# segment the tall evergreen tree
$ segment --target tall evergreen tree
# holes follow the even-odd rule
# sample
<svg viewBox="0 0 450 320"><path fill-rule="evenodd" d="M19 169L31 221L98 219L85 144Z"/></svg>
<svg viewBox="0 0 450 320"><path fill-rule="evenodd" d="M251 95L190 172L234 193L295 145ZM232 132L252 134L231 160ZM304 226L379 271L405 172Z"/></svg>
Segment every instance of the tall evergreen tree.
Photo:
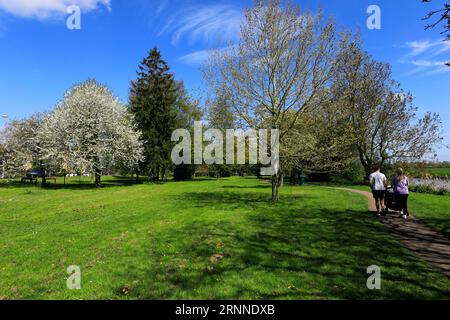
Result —
<svg viewBox="0 0 450 320"><path fill-rule="evenodd" d="M137 73L137 80L132 81L129 99L131 112L134 114L138 128L142 133L142 137L144 144L144 154L145 158L141 166L141 171L146 174L153 180L158 180L165 177L166 172L170 169L171 165L170 155L172 146L171 135L177 124L177 116L176 109L178 85L173 76L169 71L170 69L167 63L162 59L159 51L155 48L150 51L148 57L144 58L138 68Z"/></svg>

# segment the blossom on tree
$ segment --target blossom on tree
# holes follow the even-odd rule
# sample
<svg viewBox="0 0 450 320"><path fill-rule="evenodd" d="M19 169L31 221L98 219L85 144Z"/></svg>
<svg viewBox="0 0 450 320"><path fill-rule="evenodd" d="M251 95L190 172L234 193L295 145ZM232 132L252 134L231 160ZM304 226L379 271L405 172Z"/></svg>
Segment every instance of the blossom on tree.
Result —
<svg viewBox="0 0 450 320"><path fill-rule="evenodd" d="M76 85L67 91L62 102L58 103L55 109L47 118L42 125L38 135L44 160L48 166L56 165L68 171L89 172L95 174L96 186L100 185L102 172L120 166L131 170L136 168L142 159L142 143L131 116L124 105L118 100L106 86L98 84L95 80L89 80L81 84Z"/></svg>
<svg viewBox="0 0 450 320"><path fill-rule="evenodd" d="M39 160L40 156L38 147L39 143L36 134L45 116L43 113L37 113L26 119L12 121L0 130L0 155L1 177L6 178L12 178L24 174L28 171L39 165Z"/></svg>

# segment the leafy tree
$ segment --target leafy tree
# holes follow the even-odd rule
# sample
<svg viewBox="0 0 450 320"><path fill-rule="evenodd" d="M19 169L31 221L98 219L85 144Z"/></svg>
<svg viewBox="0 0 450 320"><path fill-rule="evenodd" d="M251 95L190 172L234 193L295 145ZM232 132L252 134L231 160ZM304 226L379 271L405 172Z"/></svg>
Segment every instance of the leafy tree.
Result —
<svg viewBox="0 0 450 320"><path fill-rule="evenodd" d="M209 128L220 130L225 138L226 130L236 128L236 116L230 104L229 98L227 96L225 90L220 90L208 103L207 119ZM218 164L208 165L209 174L213 177L229 177L233 171L239 171L238 167L247 165ZM224 143L223 149L224 148L223 152L225 152L226 147Z"/></svg>
<svg viewBox="0 0 450 320"><path fill-rule="evenodd" d="M206 74L206 79L216 93L219 87L224 89L234 110L244 124L254 129L280 129L280 144L286 139L302 112L315 106L320 92L330 78L334 63L334 51L336 43L336 33L333 21L324 21L320 12L316 17L308 12L302 12L297 5L289 3L283 4L277 0L257 1L255 6L245 11L240 38L237 44L230 47L226 50L216 50L210 57ZM283 164L280 169L272 178L272 200L277 202L283 174ZM287 116L293 114L292 118L288 120Z"/></svg>
<svg viewBox="0 0 450 320"><path fill-rule="evenodd" d="M193 130L194 124L195 121L199 121L203 115L203 111L200 106L200 102L189 95L182 81L176 81L176 100L175 104L176 124L176 128L182 128L190 130Z"/></svg>
<svg viewBox="0 0 450 320"><path fill-rule="evenodd" d="M352 128L346 134L354 143L367 177L370 173L374 164L379 163L383 166L390 162L418 160L428 153L433 153L434 149L442 140L442 127L439 115L434 113L428 113L420 119L416 118L417 107L413 105L412 94L402 92L399 84L392 79L390 65L375 61L365 52L361 48L358 39L350 42L346 48L341 48L338 61L340 62L337 68L332 89L334 95L335 109L347 114Z"/></svg>
<svg viewBox="0 0 450 320"><path fill-rule="evenodd" d="M319 105L302 113L290 133L281 146L283 157L284 168L307 173L323 174L330 175L342 171L354 162L355 157L354 144L354 140L347 133L352 130L348 120L348 115L335 107L333 98L328 89L321 93L324 95Z"/></svg>
<svg viewBox="0 0 450 320"><path fill-rule="evenodd" d="M150 51L146 58L144 58L138 67L137 76L137 80L132 81L129 98L130 102L130 110L134 115L138 128L142 133L142 137L144 145L144 160L141 167L152 180L158 180L165 177L166 172L172 165L170 156L172 147L171 136L172 132L177 128L177 118L176 105L179 95L180 85L174 80L174 76L169 71L169 67L166 62L162 59L159 51L155 48Z"/></svg>
<svg viewBox="0 0 450 320"><path fill-rule="evenodd" d="M95 175L95 183L97 187L101 186L101 177L103 172L117 166L135 168L142 159L142 143L131 116L125 107L111 92L106 86L98 84L93 80L89 80L81 84L74 86L64 94L64 98L48 116L43 123L38 133L41 151L44 155L43 159L49 163L64 167L67 171L90 172Z"/></svg>
<svg viewBox="0 0 450 320"><path fill-rule="evenodd" d="M199 101L192 98L187 92L182 82L177 82L177 100L175 104L176 124L176 128L183 128L188 130L193 133L194 126L194 122L198 121L202 118L203 114L202 110L199 106ZM174 166L173 176L175 180L188 180L192 179L195 173L196 166L192 164L183 164Z"/></svg>
<svg viewBox="0 0 450 320"><path fill-rule="evenodd" d="M217 94L215 98L209 102L208 107L207 120L210 128L220 129L224 135L227 129L234 129L236 126L236 116L231 106L229 99L226 94L225 90L220 90Z"/></svg>
<svg viewBox="0 0 450 320"><path fill-rule="evenodd" d="M13 177L23 173L39 165L40 156L39 145L39 141L36 135L43 121L45 114L41 113L37 113L28 118L20 120L15 120L7 124L1 131L0 148L1 167L3 177Z"/></svg>

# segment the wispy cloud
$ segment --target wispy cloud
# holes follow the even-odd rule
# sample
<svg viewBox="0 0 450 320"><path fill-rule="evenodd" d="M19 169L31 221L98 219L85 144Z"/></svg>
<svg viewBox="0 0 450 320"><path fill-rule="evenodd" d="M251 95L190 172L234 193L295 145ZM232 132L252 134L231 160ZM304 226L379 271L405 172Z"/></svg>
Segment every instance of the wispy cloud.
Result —
<svg viewBox="0 0 450 320"><path fill-rule="evenodd" d="M185 8L180 10L172 16L159 33L159 35L171 33L172 45L177 45L183 39L189 40L190 45L199 42L213 44L214 42L218 43L229 40L233 40L238 36L242 13L242 9L229 5L207 5Z"/></svg>
<svg viewBox="0 0 450 320"><path fill-rule="evenodd" d="M432 41L426 40L424 41L416 41L406 42L405 45L410 51L406 56L413 57L423 54L428 54L432 56L436 56L444 53L450 50L450 42L441 40Z"/></svg>
<svg viewBox="0 0 450 320"><path fill-rule="evenodd" d="M441 40L436 40L432 41L428 40L422 40L420 41L413 41L407 42L401 47L406 48L410 51L405 54L404 58L401 62L415 67L406 74L408 75L412 75L420 73L425 73L430 75L435 74L440 74L450 72L450 67L444 65L449 62L450 58L442 56L450 50L450 42Z"/></svg>
<svg viewBox="0 0 450 320"><path fill-rule="evenodd" d="M405 46L411 50L408 54L409 57L413 57L421 54L427 51L431 48L437 44L433 43L429 42L431 41L409 41L411 42L406 42Z"/></svg>
<svg viewBox="0 0 450 320"><path fill-rule="evenodd" d="M409 62L411 63L411 64L418 67L434 67L441 66L445 65L446 61L427 60L413 60Z"/></svg>
<svg viewBox="0 0 450 320"><path fill-rule="evenodd" d="M67 7L74 5L78 5L82 11L86 12L98 9L102 6L110 10L111 8L111 0L0 0L0 9L15 16L27 18L36 18L41 20L59 17L66 14Z"/></svg>
<svg viewBox="0 0 450 320"><path fill-rule="evenodd" d="M220 52L227 52L228 55L235 55L237 48L238 50L238 46L234 44L234 45L225 46L220 48L211 49L199 50L183 56L179 58L180 61L188 65L194 66L198 66L204 62L208 59L210 53L218 50Z"/></svg>
<svg viewBox="0 0 450 320"><path fill-rule="evenodd" d="M208 59L209 50L201 50L182 56L179 60L187 65L196 66L197 66L201 64Z"/></svg>
<svg viewBox="0 0 450 320"><path fill-rule="evenodd" d="M156 13L159 14L163 12L166 8L169 3L169 0L161 0L156 10Z"/></svg>

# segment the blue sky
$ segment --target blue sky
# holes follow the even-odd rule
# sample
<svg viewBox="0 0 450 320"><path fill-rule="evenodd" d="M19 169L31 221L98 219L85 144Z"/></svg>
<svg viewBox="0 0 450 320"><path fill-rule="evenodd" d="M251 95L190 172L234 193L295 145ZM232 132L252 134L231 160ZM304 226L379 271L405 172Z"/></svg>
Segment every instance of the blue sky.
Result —
<svg viewBox="0 0 450 320"><path fill-rule="evenodd" d="M7 114L11 118L21 118L38 111L50 110L72 84L92 77L108 85L123 101L127 101L129 82L134 79L137 65L152 47L157 46L179 80L183 80L193 94L201 94L204 87L198 67L207 50L229 39L236 39L243 8L251 5L252 1L156 0L0 0L0 114ZM320 5L327 14L332 14L341 28L360 29L367 50L375 59L393 64L394 78L401 83L404 90L412 92L420 112L435 111L440 113L444 123L446 142L450 144L450 92L449 88L450 68L442 68L442 62L450 60L450 42L444 43L438 29L425 31L422 19L428 11L442 4L444 0L435 0L436 4L422 4L420 0L320 0L296 0L304 7L315 11ZM81 6L81 30L69 30L66 26L66 6L74 3ZM381 8L381 30L370 30L366 28L367 9L373 3ZM450 160L450 150L442 148L439 153L440 160Z"/></svg>

